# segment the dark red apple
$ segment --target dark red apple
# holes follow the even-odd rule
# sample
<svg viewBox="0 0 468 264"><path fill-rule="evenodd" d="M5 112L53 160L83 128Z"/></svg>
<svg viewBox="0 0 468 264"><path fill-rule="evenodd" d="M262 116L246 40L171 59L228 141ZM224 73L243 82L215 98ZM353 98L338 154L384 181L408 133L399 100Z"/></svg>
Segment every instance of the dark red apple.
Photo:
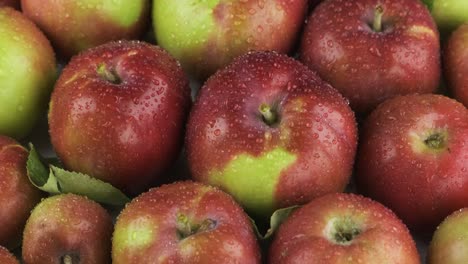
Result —
<svg viewBox="0 0 468 264"><path fill-rule="evenodd" d="M463 105L452 99L439 95L432 95L411 95L398 97L389 100L380 105L369 117L364 124L360 141L356 175L359 190L365 194L391 208L409 227L419 231L431 231L450 213L460 208L468 206L468 111Z"/></svg>
<svg viewBox="0 0 468 264"><path fill-rule="evenodd" d="M72 194L64 194L50 197L44 200L34 208L24 230L22 250L22 256L25 264L49 264L53 263L62 264L78 264L82 263L91 264L102 264L111 263L111 239L113 228L112 220L107 211L95 202L84 197Z"/></svg>
<svg viewBox="0 0 468 264"><path fill-rule="evenodd" d="M352 170L357 142L355 118L345 99L334 89L322 80L312 71L294 59L272 52L254 52L238 58L226 68L216 73L205 83L195 104L188 123L186 143L189 165L194 179L217 186L231 194L253 215L267 217L276 209L297 204L302 204L327 193L343 191L348 182Z"/></svg>
<svg viewBox="0 0 468 264"><path fill-rule="evenodd" d="M26 168L26 163L28 155L28 151L16 141L10 138L4 136L0 136L0 219L0 245L9 248L13 248L20 245L23 229L30 214L30 212L43 196L42 192L31 184L28 178Z"/></svg>
<svg viewBox="0 0 468 264"><path fill-rule="evenodd" d="M177 61L159 47L141 42L122 41L109 43L86 51L73 58L63 71L54 89L51 100L49 114L49 121L51 141L58 155L68 169L85 173L111 183L129 194L138 194L148 189L174 161L179 154L183 139L184 124L190 105L190 90L187 79Z"/></svg>
<svg viewBox="0 0 468 264"><path fill-rule="evenodd" d="M171 263L207 264L212 263L240 263L247 264L260 263L260 252L252 226L251 222L240 206L227 194L213 187L191 182L179 182L152 189L134 199L119 215L116 224L112 242L112 258L114 264Z"/></svg>
<svg viewBox="0 0 468 264"><path fill-rule="evenodd" d="M327 263L331 264L354 263L385 263L392 264L396 263L415 264L420 263L418 252L415 244L407 228L395 214L380 204L367 198L352 194L341 194L337 193L327 195L314 200L292 213L280 227L274 238L269 254L270 264L298 264Z"/></svg>
<svg viewBox="0 0 468 264"><path fill-rule="evenodd" d="M5 264L19 264L18 260L5 248L1 246L0 247L0 263Z"/></svg>
<svg viewBox="0 0 468 264"><path fill-rule="evenodd" d="M20 9L20 0L0 0L0 8L3 7L7 6L12 7L18 10Z"/></svg>
<svg viewBox="0 0 468 264"><path fill-rule="evenodd" d="M446 77L448 81L450 90L451 90L455 98L466 106L468 106L468 24L464 24L457 29L451 36L445 50L445 69Z"/></svg>
<svg viewBox="0 0 468 264"><path fill-rule="evenodd" d="M327 0L317 7L309 18L303 36L300 53L301 60L350 100L351 107L357 112L366 113L385 100L396 95L415 93L429 93L435 91L438 86L440 77L440 51L439 36L436 25L427 9L420 0L361 0L357 1L341 0Z"/></svg>

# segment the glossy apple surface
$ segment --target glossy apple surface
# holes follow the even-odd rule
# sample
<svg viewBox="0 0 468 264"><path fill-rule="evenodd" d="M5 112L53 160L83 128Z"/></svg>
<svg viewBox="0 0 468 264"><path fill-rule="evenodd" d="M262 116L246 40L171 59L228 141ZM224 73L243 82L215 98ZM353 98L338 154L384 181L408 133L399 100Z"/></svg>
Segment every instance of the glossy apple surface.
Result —
<svg viewBox="0 0 468 264"><path fill-rule="evenodd" d="M5 264L19 264L18 260L5 248L1 246L0 247L0 263Z"/></svg>
<svg viewBox="0 0 468 264"><path fill-rule="evenodd" d="M70 0L21 0L22 9L23 13L41 28L61 54L66 57L70 57L86 49L100 45L113 40L130 39L135 39L140 37L146 29L146 25L149 20L149 1L145 0L108 0L104 1L96 0L82 0L78 1Z"/></svg>
<svg viewBox="0 0 468 264"><path fill-rule="evenodd" d="M85 173L108 182L130 194L138 194L150 188L178 156L182 144L185 120L190 106L190 90L187 79L176 60L161 48L141 42L122 41L109 43L86 51L73 58L63 71L54 89L50 103L49 122L51 142L58 155L68 169Z"/></svg>
<svg viewBox="0 0 468 264"><path fill-rule="evenodd" d="M269 252L269 259L271 264L294 263L302 264L323 263L337 264L346 263L373 263L392 264L397 263L416 264L420 263L418 252L415 244L407 228L395 214L382 205L365 197L352 194L343 194L335 193L318 198L293 212L280 227L276 234Z"/></svg>
<svg viewBox="0 0 468 264"><path fill-rule="evenodd" d="M284 53L289 52L294 46L306 14L308 0L273 0L267 1L247 0L234 0L230 1L222 0L201 1L181 0L176 1L170 0L158 0L153 2L153 25L158 44L167 50L182 63L184 69L202 79L206 78L219 69L231 62L233 58L252 50L272 50Z"/></svg>
<svg viewBox="0 0 468 264"><path fill-rule="evenodd" d="M386 99L398 95L416 93L431 93L437 89L440 77L440 51L439 36L435 23L427 9L419 0L362 0L358 1L338 0L329 0L318 6L310 16L303 35L300 51L301 60L350 100L351 108L360 113L366 113L370 111Z"/></svg>
<svg viewBox="0 0 468 264"><path fill-rule="evenodd" d="M418 231L432 231L445 217L455 210L468 206L468 111L463 105L452 99L439 95L431 95L411 95L398 97L389 100L380 105L366 120L361 133L356 174L358 189L368 196L381 202L392 210L411 228Z"/></svg>
<svg viewBox="0 0 468 264"><path fill-rule="evenodd" d="M35 25L19 12L10 8L0 8L0 49L1 53L0 60L0 134L5 135L19 139L27 135L31 130L41 116L45 115L47 103L51 91L56 77L56 69L55 56L49 42L43 34Z"/></svg>
<svg viewBox="0 0 468 264"><path fill-rule="evenodd" d="M447 80L449 84L449 87L455 98L466 106L468 106L468 24L460 26L451 36L445 50L445 71Z"/></svg>
<svg viewBox="0 0 468 264"><path fill-rule="evenodd" d="M95 202L81 196L70 194L64 194L50 197L44 200L34 208L24 230L22 250L22 256L25 264L49 264L53 263L68 264L77 264L81 263L92 264L102 264L111 263L111 239L113 227L112 220L107 211Z"/></svg>
<svg viewBox="0 0 468 264"><path fill-rule="evenodd" d="M448 35L457 28L464 23L468 22L468 1L462 0L423 0L427 2L433 16L442 34Z"/></svg>
<svg viewBox="0 0 468 264"><path fill-rule="evenodd" d="M443 263L448 264L453 264L468 263L468 208L464 208L456 211L447 217L438 227L433 236L427 253L428 255L428 264L439 264Z"/></svg>
<svg viewBox="0 0 468 264"><path fill-rule="evenodd" d="M10 138L4 136L0 136L0 191L0 217L1 221L0 230L0 245L12 249L20 245L23 229L30 214L30 212L43 196L42 192L31 184L28 178L26 170L26 163L28 155L28 151L17 142Z"/></svg>
<svg viewBox="0 0 468 264"><path fill-rule="evenodd" d="M334 89L306 67L293 59L273 52L254 52L240 57L227 67L213 75L203 86L189 118L186 141L188 161L194 179L217 186L231 194L253 215L268 217L274 209L307 202L316 197L331 192L343 191L348 182L353 165L357 142L356 122L354 116L345 99Z"/></svg>
<svg viewBox="0 0 468 264"><path fill-rule="evenodd" d="M260 252L250 220L239 205L227 194L213 187L192 182L179 182L153 189L139 196L126 206L117 219L112 244L112 258L114 264L171 263L207 264L212 263L260 263Z"/></svg>

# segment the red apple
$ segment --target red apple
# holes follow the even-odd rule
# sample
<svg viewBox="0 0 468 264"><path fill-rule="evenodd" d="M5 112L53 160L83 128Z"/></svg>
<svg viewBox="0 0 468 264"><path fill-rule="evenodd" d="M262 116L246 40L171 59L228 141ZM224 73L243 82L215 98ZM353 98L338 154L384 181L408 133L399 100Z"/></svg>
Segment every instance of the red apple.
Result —
<svg viewBox="0 0 468 264"><path fill-rule="evenodd" d="M183 138L184 123L190 104L190 90L187 79L180 66L172 57L161 48L140 42L121 41L109 43L86 51L73 58L63 71L55 86L50 105L49 120L51 142L58 155L68 169L85 173L106 181L130 194L138 194L148 189L174 161L179 154Z"/></svg>
<svg viewBox="0 0 468 264"><path fill-rule="evenodd" d="M455 210L468 206L468 111L463 105L452 99L439 95L432 95L411 95L398 97L389 100L380 105L369 117L364 124L360 141L356 175L359 189L366 194L389 207L408 225L412 228L419 231L431 231L448 215Z"/></svg>
<svg viewBox="0 0 468 264"><path fill-rule="evenodd" d="M463 208L451 214L439 225L432 238L428 251L427 264L455 264L468 263L468 208Z"/></svg>
<svg viewBox="0 0 468 264"><path fill-rule="evenodd" d="M191 114L188 125L186 143L189 165L194 179L217 186L231 194L253 215L264 217L269 216L275 209L297 204L303 204L314 198L330 192L344 191L352 171L357 142L355 118L345 99L334 89L306 67L292 58L272 52L254 52L238 58L226 68L218 72L207 81L203 87Z"/></svg>
<svg viewBox="0 0 468 264"><path fill-rule="evenodd" d="M396 95L415 93L429 93L435 91L439 84L440 68L439 35L435 24L429 12L420 0L361 0L357 1L341 0L329 0L324 2L315 9L309 19L303 36L300 53L301 60L350 100L351 107L358 112L366 113L385 100Z"/></svg>
<svg viewBox="0 0 468 264"><path fill-rule="evenodd" d="M464 24L457 29L451 36L446 47L445 58L445 69L446 77L449 83L449 86L455 98L466 106L468 106L468 24Z"/></svg>
<svg viewBox="0 0 468 264"><path fill-rule="evenodd" d="M191 182L179 182L152 189L136 198L122 211L117 220L112 242L112 258L114 264L169 263L189 263L194 264L201 263L205 264L214 263L260 263L260 252L252 226L251 222L248 217L229 195L213 187Z"/></svg>
<svg viewBox="0 0 468 264"><path fill-rule="evenodd" d="M158 44L179 60L184 68L201 79L205 79L219 69L227 65L236 57L253 50L272 50L284 53L291 51L294 46L304 21L307 10L307 0L271 0L267 1L249 0L212 1L172 0L153 1L153 26Z"/></svg>
<svg viewBox="0 0 468 264"><path fill-rule="evenodd" d="M342 194L336 193L317 198L291 214L280 227L275 236L269 252L270 264L286 263L290 264L325 263L335 264L348 263L403 263L407 264L420 263L418 252L415 244L407 228L394 213L382 205L365 197L352 194Z"/></svg>
<svg viewBox="0 0 468 264"><path fill-rule="evenodd" d="M7 6L12 7L19 10L20 8L20 0L0 0L0 8L3 7Z"/></svg>
<svg viewBox="0 0 468 264"><path fill-rule="evenodd" d="M70 194L65 194L47 198L34 208L24 230L22 250L22 256L25 264L49 264L53 263L74 264L82 263L91 264L102 264L111 263L110 259L111 241L113 226L111 218L105 209L95 202L81 196Z"/></svg>
<svg viewBox="0 0 468 264"><path fill-rule="evenodd" d="M42 192L31 184L28 178L26 170L26 163L28 155L28 151L13 139L0 135L0 217L1 221L0 230L0 245L9 248L13 248L19 245L23 233L23 229L30 214L30 212L43 196Z"/></svg>
<svg viewBox="0 0 468 264"><path fill-rule="evenodd" d="M149 21L149 0L130 0L108 1L84 0L77 1L71 0L21 0L22 12L38 25L45 33L60 53L66 57L70 57L88 48L100 45L113 40L130 39L135 39L141 36L147 30L146 26Z"/></svg>
<svg viewBox="0 0 468 264"><path fill-rule="evenodd" d="M19 264L18 260L5 248L1 246L0 247L0 263L5 264Z"/></svg>

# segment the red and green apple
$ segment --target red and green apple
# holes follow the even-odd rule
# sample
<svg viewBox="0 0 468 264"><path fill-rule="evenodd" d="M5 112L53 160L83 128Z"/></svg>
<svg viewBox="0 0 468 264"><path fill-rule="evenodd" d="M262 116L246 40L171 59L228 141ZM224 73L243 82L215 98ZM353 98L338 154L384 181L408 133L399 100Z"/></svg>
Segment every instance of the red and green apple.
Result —
<svg viewBox="0 0 468 264"><path fill-rule="evenodd" d="M464 0L423 0L428 6L440 30L443 35L450 35L450 33L456 29L461 25L468 22L468 1Z"/></svg>
<svg viewBox="0 0 468 264"><path fill-rule="evenodd" d="M468 106L468 24L464 24L457 29L450 37L446 46L444 59L445 61L445 71L450 90L455 98L466 106Z"/></svg>

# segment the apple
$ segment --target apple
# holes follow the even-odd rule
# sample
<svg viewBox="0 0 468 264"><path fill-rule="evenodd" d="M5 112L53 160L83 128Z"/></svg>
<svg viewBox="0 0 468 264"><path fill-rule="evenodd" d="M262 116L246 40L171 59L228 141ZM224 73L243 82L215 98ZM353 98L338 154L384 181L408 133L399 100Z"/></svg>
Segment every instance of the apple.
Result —
<svg viewBox="0 0 468 264"><path fill-rule="evenodd" d="M379 263L384 264L403 263L407 264L420 263L417 248L407 228L393 212L377 202L359 195L334 193L318 198L293 212L278 229L269 251L269 264L290 263L299 263L303 264L310 263Z"/></svg>
<svg viewBox="0 0 468 264"><path fill-rule="evenodd" d="M252 50L272 50L284 53L290 52L293 47L303 24L307 9L308 0L275 0L267 1L249 0L215 1L169 0L158 0L153 2L153 26L158 44L169 51L172 55L180 61L185 70L200 79L205 79L216 71L231 62L233 58Z"/></svg>
<svg viewBox="0 0 468 264"><path fill-rule="evenodd" d="M445 71L450 90L451 90L455 98L466 106L468 106L468 24L464 24L457 29L450 37L445 51Z"/></svg>
<svg viewBox="0 0 468 264"><path fill-rule="evenodd" d="M185 182L178 182L152 189L136 198L126 206L117 219L112 241L112 258L114 264L167 263L189 263L194 264L201 263L205 264L214 263L260 263L260 252L252 226L251 222L240 206L227 194L213 187L193 182L187 181Z"/></svg>
<svg viewBox="0 0 468 264"><path fill-rule="evenodd" d="M448 35L457 28L464 23L468 22L468 2L465 0L423 0L428 6L443 36L444 35Z"/></svg>
<svg viewBox="0 0 468 264"><path fill-rule="evenodd" d="M432 231L445 217L455 210L468 206L468 111L463 105L452 99L439 95L426 94L401 96L384 102L366 120L362 130L356 165L356 177L358 190L392 209L408 226L416 231Z"/></svg>
<svg viewBox="0 0 468 264"><path fill-rule="evenodd" d="M0 0L0 8L3 7L8 6L14 8L18 10L20 9L20 0Z"/></svg>
<svg viewBox="0 0 468 264"><path fill-rule="evenodd" d="M0 217L1 221L0 230L0 245L12 249L19 245L22 237L23 229L30 214L30 212L43 196L42 192L31 184L28 178L26 170L26 163L28 155L28 151L16 141L8 137L0 135L0 191Z"/></svg>
<svg viewBox="0 0 468 264"><path fill-rule="evenodd" d="M63 194L46 198L34 208L27 222L24 232L22 250L22 257L25 264L49 264L53 263L74 264L82 263L91 264L100 264L111 263L111 239L113 228L112 219L105 209L95 202L84 197L72 194Z"/></svg>
<svg viewBox="0 0 468 264"><path fill-rule="evenodd" d="M19 264L18 260L5 248L1 246L0 247L0 263L5 264Z"/></svg>
<svg viewBox="0 0 468 264"><path fill-rule="evenodd" d="M427 264L453 264L468 263L468 208L463 208L452 213L440 224L434 233L428 251Z"/></svg>
<svg viewBox="0 0 468 264"><path fill-rule="evenodd" d="M319 5L310 16L303 35L300 51L300 59L349 99L352 109L361 114L366 114L386 99L399 95L415 93L427 93L434 92L438 87L440 76L440 52L439 35L435 24L426 7L418 0L362 0L358 1L336 0L328 0Z"/></svg>
<svg viewBox="0 0 468 264"><path fill-rule="evenodd" d="M47 102L55 80L57 72L54 52L49 42L40 30L30 21L18 11L8 8L0 8L0 49L1 53L0 60L0 134L9 136L18 139L27 135L31 130L42 115L45 115Z"/></svg>
<svg viewBox="0 0 468 264"><path fill-rule="evenodd" d="M91 47L97 46L113 40L130 39L134 39L138 38L146 31L149 20L149 1L145 0L116 0L108 1L86 0L77 1L67 0L21 0L22 9L24 14L38 25L46 34L62 56L69 57Z"/></svg>
<svg viewBox="0 0 468 264"><path fill-rule="evenodd" d="M88 50L73 58L63 71L54 89L50 103L49 118L49 127L52 145L66 168L91 175L110 183L131 195L139 194L154 185L167 168L175 161L179 154L183 140L184 125L191 101L188 80L177 61L161 48L146 43L134 41L120 41L105 44Z"/></svg>
<svg viewBox="0 0 468 264"><path fill-rule="evenodd" d="M332 192L344 191L352 172L357 143L356 120L346 100L334 89L306 67L292 58L273 52L253 52L238 58L231 64L214 75L203 86L191 113L187 126L186 147L189 166L194 180L214 185L231 194L253 216L265 219L276 209L307 202L316 197Z"/></svg>

